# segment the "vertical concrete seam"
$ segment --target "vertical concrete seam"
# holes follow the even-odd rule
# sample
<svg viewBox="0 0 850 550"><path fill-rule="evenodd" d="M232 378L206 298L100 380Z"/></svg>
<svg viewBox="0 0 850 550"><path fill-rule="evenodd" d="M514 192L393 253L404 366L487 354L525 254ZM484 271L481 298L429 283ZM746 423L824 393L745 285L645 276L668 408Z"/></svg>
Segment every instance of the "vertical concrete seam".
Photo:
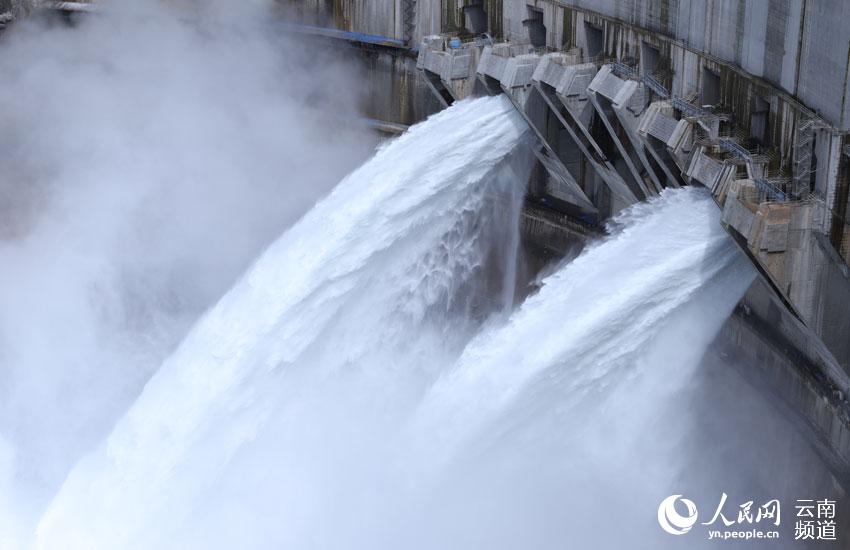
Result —
<svg viewBox="0 0 850 550"><path fill-rule="evenodd" d="M805 42L804 37L807 32L808 10L808 0L803 0L801 11L800 24L798 39L798 44L796 56L795 73L794 86L793 95L799 98L799 87L801 72L801 67L803 56L802 52Z"/></svg>
<svg viewBox="0 0 850 550"><path fill-rule="evenodd" d="M845 114L847 95L848 77L848 73L850 73L850 41L848 41L848 48L847 61L845 65L844 88L842 96L841 112L839 117L840 125L840 129L845 129Z"/></svg>

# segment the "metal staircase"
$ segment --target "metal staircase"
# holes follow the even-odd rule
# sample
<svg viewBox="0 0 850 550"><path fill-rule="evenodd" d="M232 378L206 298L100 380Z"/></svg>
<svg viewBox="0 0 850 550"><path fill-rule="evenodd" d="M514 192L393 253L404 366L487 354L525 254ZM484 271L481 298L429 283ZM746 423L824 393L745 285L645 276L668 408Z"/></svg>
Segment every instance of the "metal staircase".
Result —
<svg viewBox="0 0 850 550"><path fill-rule="evenodd" d="M652 90L654 93L663 99L668 99L670 95L666 88L655 78L651 75L646 75L642 76L645 86Z"/></svg>
<svg viewBox="0 0 850 550"><path fill-rule="evenodd" d="M817 123L814 118L799 118L795 134L793 157L793 174L794 194L798 196L803 196L808 195L811 191L812 155L814 137L814 133Z"/></svg>

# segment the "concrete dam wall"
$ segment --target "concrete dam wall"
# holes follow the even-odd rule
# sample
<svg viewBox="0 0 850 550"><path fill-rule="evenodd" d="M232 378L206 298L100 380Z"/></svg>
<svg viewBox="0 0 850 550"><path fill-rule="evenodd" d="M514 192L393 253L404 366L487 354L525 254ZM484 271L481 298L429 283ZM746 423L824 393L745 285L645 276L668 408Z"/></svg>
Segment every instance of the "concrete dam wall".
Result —
<svg viewBox="0 0 850 550"><path fill-rule="evenodd" d="M572 254L614 214L631 203L658 195L664 188L692 184L709 187L723 213L723 224L762 274L717 339L716 348L750 359L741 364L758 365L757 370L741 373L793 417L844 486L850 474L850 282L850 226L847 221L850 156L847 109L849 35L840 15L849 8L841 1L602 1L417 1L291 2L305 19L347 30L380 34L403 41L418 60L413 89L437 102L417 111L422 114L472 95L506 93L537 135L540 146L538 168L530 183L523 220L526 248L542 264L562 254ZM400 102L422 101L408 94Z"/></svg>

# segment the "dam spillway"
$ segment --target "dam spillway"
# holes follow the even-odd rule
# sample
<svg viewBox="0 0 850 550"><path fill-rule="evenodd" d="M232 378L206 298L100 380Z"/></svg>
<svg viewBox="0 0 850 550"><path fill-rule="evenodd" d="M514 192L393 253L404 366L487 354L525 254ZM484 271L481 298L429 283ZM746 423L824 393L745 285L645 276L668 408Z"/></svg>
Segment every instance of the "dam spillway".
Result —
<svg viewBox="0 0 850 550"><path fill-rule="evenodd" d="M256 298L221 315L221 303L190 334L180 351L217 315L233 334L207 339L217 351L198 362L225 377L214 394L215 378L169 365L188 362L179 350L152 379L124 420L84 460L72 452L45 471L51 444L16 449L27 437L0 438L0 470L35 455L32 471L48 480L26 518L44 548L65 545L266 546L273 544L374 547L401 541L405 546L546 547L568 540L580 546L622 547L633 539L597 535L611 518L654 548L672 544L653 519L632 517L637 506L651 511L676 488L703 505L729 489L731 501L844 497L850 470L848 395L847 160L839 57L825 41L842 42L842 29L825 23L823 6L810 2L737 2L737 10L710 3L702 14L677 2L463 2L398 1L381 7L367 2L299 3L279 29L316 52L335 52L368 84L355 119L392 134L413 127L354 173L327 199L290 231L289 246L311 250L280 262L299 269L247 280ZM89 15L114 17L91 3L62 2L44 5L85 30ZM226 374L258 372L263 363L295 364L295 383L276 395L285 375L228 380ZM272 296L283 280L323 287L283 308ZM234 501L251 511L271 508L281 486L291 489L274 521L241 516ZM475 192L427 196L430 174ZM250 102L226 101L222 112L254 116ZM593 508L603 501L613 507L612 516L600 518L574 502L577 498ZM421 365L418 379L374 364ZM5 23L26 16L25 2L14 2ZM293 67L332 66L333 53ZM362 205L362 217L333 218L348 206ZM362 264L345 273L346 256L360 253ZM248 131L245 143L262 144L265 131ZM386 196L362 183L368 178L385 183ZM61 109L59 125L82 131ZM569 504L545 497L549 492L573 497ZM566 532L581 524L597 537ZM264 327L281 332L266 346ZM264 459L271 455L287 466L277 470ZM85 100L67 113L93 111ZM824 59L839 67L824 79ZM410 226L386 214L397 207ZM378 235L372 244L345 235ZM715 17L701 38L696 25ZM252 470L281 475L251 479ZM402 302L400 318L384 315ZM394 262L409 262L395 279ZM109 56L98 67L113 75ZM427 327L413 337L410 323ZM308 375L307 363L325 366ZM314 430L293 428L294 418ZM747 26L729 21L734 11ZM703 312L698 324L687 311ZM427 531L412 516L428 519Z"/></svg>
<svg viewBox="0 0 850 550"><path fill-rule="evenodd" d="M527 539L564 540L580 521L592 534L612 520L629 528L599 543L618 547L636 536L664 543L655 525L616 508L607 517L586 517L580 501L612 500L626 486L632 500L653 507L659 488L705 457L697 451L673 457L695 419L672 411L675 395L686 390L708 345L756 273L721 228L710 194L697 188L671 190L618 216L611 236L540 282L542 288L507 317L508 304L485 299L514 284L512 239L503 237L505 225L518 232L518 218L491 196L505 194L530 168L528 130L505 97L461 101L387 145L273 244L223 299L202 318L172 356L166 360L106 440L74 467L37 525L37 548L290 546L420 548L450 545L458 539L473 547L509 548ZM644 447L641 435L663 422L666 443ZM560 488L549 497L528 498L527 490L543 486ZM661 230L669 233L637 254L627 253ZM631 470L618 467L622 451L632 454ZM276 466L254 479L252 470L270 461ZM569 507L559 504L561 492L572 494ZM397 162L415 152L418 164ZM501 526L498 517L507 512L514 520ZM261 511L274 503L277 512L267 517ZM240 519L237 509L258 512ZM489 139L467 139L483 130Z"/></svg>
<svg viewBox="0 0 850 550"><path fill-rule="evenodd" d="M204 317L157 374L106 442L74 470L38 527L40 548L127 547L237 545L249 523L193 540L211 514L225 513L232 504L224 487L239 481L255 458L281 460L285 477L273 483L281 489L299 479L322 494L319 484L324 468L310 472L302 468L326 453L340 456L338 475L344 474L345 452L368 453L349 457L354 464L375 459L386 450L361 448L367 441L392 440L392 433L369 433L379 424L397 421L375 411L341 424L335 435L321 419L309 430L324 430L323 439L311 443L297 425L305 407L318 415L356 415L355 409L335 402L334 380L347 379L351 389L374 387L376 395L357 395L352 406L386 398L391 405L400 391L412 398L435 373L408 354L433 346L429 354L450 356L468 329L462 301L477 299L466 287L479 287L489 237L485 192L496 192L515 178L502 179L498 168L520 141L525 130L505 100L489 97L440 114L396 140L344 180L335 190L265 252L238 284ZM317 515L300 535L293 516L290 526L263 542L263 546L303 545L323 519ZM325 444L352 437L351 430L364 440L352 448ZM355 479L391 465L362 463L363 473L350 472ZM331 502L304 503L303 513L319 514ZM394 365L404 365L399 387L389 381ZM259 503L274 497L259 486L250 489ZM380 478L340 480L339 490L352 481L382 485ZM293 502L280 506L298 511L298 492L287 492ZM207 463L229 456L227 472ZM487 140L471 140L468 132L486 131ZM457 331L458 343L440 333ZM204 500L210 505L209 513L196 508ZM399 158L417 158L417 162L398 163ZM339 497L356 501L357 493ZM186 530L183 522L200 522ZM290 442L276 450L277 440ZM92 501L92 490L104 498Z"/></svg>

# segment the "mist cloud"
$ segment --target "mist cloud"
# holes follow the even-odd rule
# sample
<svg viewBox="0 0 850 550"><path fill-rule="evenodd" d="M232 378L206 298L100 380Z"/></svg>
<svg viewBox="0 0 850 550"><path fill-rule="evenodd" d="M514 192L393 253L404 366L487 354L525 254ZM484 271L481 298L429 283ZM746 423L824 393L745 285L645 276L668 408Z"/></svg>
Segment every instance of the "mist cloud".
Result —
<svg viewBox="0 0 850 550"><path fill-rule="evenodd" d="M111 4L71 26L39 20L21 22L0 40L0 215L0 487L24 524L33 520L76 459L112 428L113 423L196 318L226 290L251 259L371 151L376 139L352 123L359 94L351 66L279 32L266 16L266 2L169 3L135 2L132 7Z"/></svg>

